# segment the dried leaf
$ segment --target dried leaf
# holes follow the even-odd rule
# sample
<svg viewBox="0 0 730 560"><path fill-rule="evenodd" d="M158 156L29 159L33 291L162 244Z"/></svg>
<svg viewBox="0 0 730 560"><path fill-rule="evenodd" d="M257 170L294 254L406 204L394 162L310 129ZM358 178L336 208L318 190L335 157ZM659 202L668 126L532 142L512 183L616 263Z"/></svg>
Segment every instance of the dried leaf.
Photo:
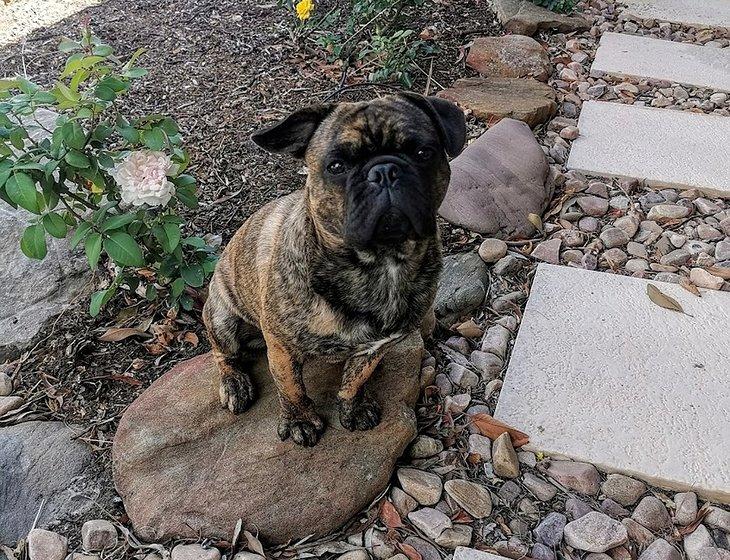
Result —
<svg viewBox="0 0 730 560"><path fill-rule="evenodd" d="M248 531L244 529L243 533L246 538L248 542L248 548L254 552L260 555L265 557L265 553L262 545L258 538Z"/></svg>
<svg viewBox="0 0 730 560"><path fill-rule="evenodd" d="M697 287L686 277L682 276L680 279L680 286L697 297L701 297L701 293Z"/></svg>
<svg viewBox="0 0 730 560"><path fill-rule="evenodd" d="M467 321L462 323L458 326L456 330L464 337L469 338L479 338L483 335L483 331L471 318Z"/></svg>
<svg viewBox="0 0 730 560"><path fill-rule="evenodd" d="M529 213L527 217L530 222L538 231L542 232L543 230L543 222L541 218L541 217L536 214L532 213Z"/></svg>
<svg viewBox="0 0 730 560"><path fill-rule="evenodd" d="M651 301L657 305L663 308L684 313L684 310L680 304L673 298L665 294L658 288L652 284L647 284L647 294Z"/></svg>
<svg viewBox="0 0 730 560"><path fill-rule="evenodd" d="M493 418L492 416L485 413L479 413L471 415L471 419L482 435L488 437L492 440L495 440L505 432L509 432L512 443L515 448L520 447L528 443L529 439L528 435L512 427Z"/></svg>
<svg viewBox="0 0 730 560"><path fill-rule="evenodd" d="M106 342L117 342L133 336L141 336L146 338L150 336L145 332L136 328L110 328L98 338L100 340Z"/></svg>
<svg viewBox="0 0 730 560"><path fill-rule="evenodd" d="M423 560L423 558L419 552L412 546L408 544L404 543L399 543L398 546L403 553L411 560Z"/></svg>
<svg viewBox="0 0 730 560"><path fill-rule="evenodd" d="M190 344L194 347L197 347L199 343L199 337L194 333L189 331L185 331L182 335L178 337L180 341L181 340Z"/></svg>
<svg viewBox="0 0 730 560"><path fill-rule="evenodd" d="M231 543L231 548L235 550L241 533L243 529L243 522L241 518L239 518L236 525Z"/></svg>
<svg viewBox="0 0 730 560"><path fill-rule="evenodd" d="M118 374L114 374L109 376L108 375L108 379L115 381L121 382L127 384L131 386L141 386L143 382L135 378L127 375Z"/></svg>
<svg viewBox="0 0 730 560"><path fill-rule="evenodd" d="M730 280L730 268L716 267L709 267L705 270L710 273L725 280Z"/></svg>
<svg viewBox="0 0 730 560"><path fill-rule="evenodd" d="M391 529L404 527L399 514L392 503L386 500L382 504L380 512L380 517L386 526Z"/></svg>

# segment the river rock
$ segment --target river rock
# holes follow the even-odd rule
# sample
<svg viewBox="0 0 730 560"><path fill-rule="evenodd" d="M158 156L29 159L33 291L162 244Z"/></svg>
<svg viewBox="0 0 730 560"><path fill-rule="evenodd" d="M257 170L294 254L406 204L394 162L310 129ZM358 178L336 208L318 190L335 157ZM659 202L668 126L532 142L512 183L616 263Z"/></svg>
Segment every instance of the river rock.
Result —
<svg viewBox="0 0 730 560"><path fill-rule="evenodd" d="M218 374L209 353L181 363L155 381L123 414L113 443L114 482L138 537L154 542L173 537L196 538L200 535L230 539L238 518L258 529L261 539L274 544L310 535L322 535L333 531L366 506L387 486L395 462L416 434L416 419L412 408L418 396L422 341L415 333L391 349L369 383L369 389L382 408L382 422L373 430L350 432L339 426L335 400L341 377L341 364L306 363L303 373L308 390L327 426L320 442L310 449L276 437L279 412L277 395L263 359L252 370L258 398L251 409L236 417L220 407L218 392Z"/></svg>
<svg viewBox="0 0 730 560"><path fill-rule="evenodd" d="M555 91L547 85L534 79L520 78L463 78L456 81L451 87L439 92L437 96L457 103L461 108L471 110L475 117L486 122L493 122L506 118L513 118L524 122L531 127L547 122L556 113Z"/></svg>
<svg viewBox="0 0 730 560"><path fill-rule="evenodd" d="M101 486L93 471L93 458L90 448L73 437L78 434L60 422L33 421L0 428L0 514L0 542L8 544L14 543L27 535L32 526L37 513L41 512L36 527L42 528L59 519L76 519L91 511L101 494Z"/></svg>
<svg viewBox="0 0 730 560"><path fill-rule="evenodd" d="M536 231L528 218L529 214L541 215L552 195L554 187L546 157L528 126L514 119L503 119L475 140L456 158L451 162L451 182L445 198L439 210L441 216L453 224L488 236L504 238L517 237L528 238ZM495 266L495 273L503 274L499 261Z"/></svg>
<svg viewBox="0 0 730 560"><path fill-rule="evenodd" d="M462 316L468 314L481 305L484 301L489 280L489 274L487 266L477 253L462 253L445 257L434 304L435 314L450 323Z"/></svg>
<svg viewBox="0 0 730 560"><path fill-rule="evenodd" d="M492 500L489 491L484 487L476 483L460 479L448 480L443 486L447 494L461 507L474 518L481 519L489 516L492 510Z"/></svg>
<svg viewBox="0 0 730 560"><path fill-rule="evenodd" d="M600 512L591 512L567 524L564 529L565 542L572 547L583 551L601 553L625 543L628 539L626 528L619 522Z"/></svg>
<svg viewBox="0 0 730 560"><path fill-rule="evenodd" d="M530 77L546 83L551 70L550 61L546 51L535 39L522 35L507 35L494 37L479 37L474 39L465 63L484 77L519 78Z"/></svg>

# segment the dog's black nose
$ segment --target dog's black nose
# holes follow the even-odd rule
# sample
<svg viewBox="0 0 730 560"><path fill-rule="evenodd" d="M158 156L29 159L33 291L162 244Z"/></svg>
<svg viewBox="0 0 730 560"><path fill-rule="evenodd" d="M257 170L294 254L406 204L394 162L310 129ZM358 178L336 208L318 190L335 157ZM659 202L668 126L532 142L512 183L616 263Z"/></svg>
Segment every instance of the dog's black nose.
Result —
<svg viewBox="0 0 730 560"><path fill-rule="evenodd" d="M368 172L368 181L379 185L383 187L392 187L401 174L401 169L397 164L389 162L373 165Z"/></svg>

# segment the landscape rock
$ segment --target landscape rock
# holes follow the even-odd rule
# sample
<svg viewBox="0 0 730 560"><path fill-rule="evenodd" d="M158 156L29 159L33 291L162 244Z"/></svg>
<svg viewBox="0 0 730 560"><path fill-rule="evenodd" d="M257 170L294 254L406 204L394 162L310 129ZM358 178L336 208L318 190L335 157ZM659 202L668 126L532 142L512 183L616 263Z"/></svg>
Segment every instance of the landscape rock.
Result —
<svg viewBox="0 0 730 560"><path fill-rule="evenodd" d="M643 552L639 558L639 560L682 560L682 555L676 548L663 539L657 539Z"/></svg>
<svg viewBox="0 0 730 560"><path fill-rule="evenodd" d="M370 556L366 550L353 550L339 556L338 560L370 560ZM238 555L233 559L237 560Z"/></svg>
<svg viewBox="0 0 730 560"><path fill-rule="evenodd" d="M638 500L647 490L646 484L630 477L620 474L609 474L606 481L601 485L601 491L608 497L614 500L624 506L630 506L636 503Z"/></svg>
<svg viewBox="0 0 730 560"><path fill-rule="evenodd" d="M573 548L589 552L601 553L625 543L628 537L626 529L621 523L600 512L591 512L567 524L564 529L565 542Z"/></svg>
<svg viewBox="0 0 730 560"><path fill-rule="evenodd" d="M60 422L33 421L0 428L0 512L0 543L11 544L25 537L32 526L36 515L41 511L36 527L42 528L59 519L76 519L95 508L94 500L99 500L102 490L93 470L93 456L90 449L75 437L77 433Z"/></svg>
<svg viewBox="0 0 730 560"><path fill-rule="evenodd" d="M436 543L445 548L450 549L454 549L460 546L467 546L471 543L473 531L472 527L470 525L460 524L455 524L453 527L445 529L439 536L434 539Z"/></svg>
<svg viewBox="0 0 730 560"><path fill-rule="evenodd" d="M502 359L506 357L507 348L511 337L511 331L502 325L495 324L486 331L481 343L481 351L491 353Z"/></svg>
<svg viewBox="0 0 730 560"><path fill-rule="evenodd" d="M492 500L489 491L484 487L476 483L459 479L448 480L443 486L447 494L461 507L474 518L480 519L490 516L492 509Z"/></svg>
<svg viewBox="0 0 730 560"><path fill-rule="evenodd" d="M23 401L22 397L16 396L6 396L4 397L0 397L0 417L1 417L19 408L23 405Z"/></svg>
<svg viewBox="0 0 730 560"><path fill-rule="evenodd" d="M504 27L506 32L511 33L531 36L540 31L550 29L566 33L590 28L590 22L579 16L570 16L557 13L538 6L527 0L489 0L499 20Z"/></svg>
<svg viewBox="0 0 730 560"><path fill-rule="evenodd" d="M519 462L517 455L513 447L509 433L505 432L498 437L493 443L492 450L492 462L495 474L503 478L514 478L518 477L520 473Z"/></svg>
<svg viewBox="0 0 730 560"><path fill-rule="evenodd" d="M652 220L658 222L681 219L690 215L691 209L685 206L670 204L658 204L651 207L647 215L647 220Z"/></svg>
<svg viewBox="0 0 730 560"><path fill-rule="evenodd" d="M642 499L636 507L631 517L636 521L651 531L658 532L670 528L672 524L671 518L666 507L660 499L654 496L647 496Z"/></svg>
<svg viewBox="0 0 730 560"><path fill-rule="evenodd" d="M523 483L528 490L538 499L541 501L550 501L557 493L557 488L548 482L541 479L531 473L526 473L523 478Z"/></svg>
<svg viewBox="0 0 730 560"><path fill-rule="evenodd" d="M657 537L647 528L630 518L626 518L622 520L622 524L627 528L627 532L630 540L640 546L645 547L652 543Z"/></svg>
<svg viewBox="0 0 730 560"><path fill-rule="evenodd" d="M730 551L723 549L715 547L706 547L699 550L698 555L700 557L704 560L730 560Z"/></svg>
<svg viewBox="0 0 730 560"><path fill-rule="evenodd" d="M730 533L730 512L722 509L716 506L708 505L707 508L709 512L704 519L704 523L711 527L718 529L726 533Z"/></svg>
<svg viewBox="0 0 730 560"><path fill-rule="evenodd" d="M113 524L107 520L97 520L91 520L84 523L81 530L82 544L85 551L92 552L101 551L105 549L116 547L118 537L117 530Z"/></svg>
<svg viewBox="0 0 730 560"><path fill-rule="evenodd" d="M554 90L542 82L527 78L460 78L451 87L439 92L437 96L457 103L461 108L471 110L475 117L486 122L493 122L506 118L510 118L525 122L530 128L546 122L555 114L557 107Z"/></svg>
<svg viewBox="0 0 730 560"><path fill-rule="evenodd" d="M568 520L565 515L555 512L549 512L534 530L534 534L537 541L550 547L557 548L563 539L563 532Z"/></svg>
<svg viewBox="0 0 730 560"><path fill-rule="evenodd" d="M683 543L686 556L688 560L706 560L706 557L704 553L706 548L713 548L715 544L709 532L704 525L700 524L692 533L685 535Z"/></svg>
<svg viewBox="0 0 730 560"><path fill-rule="evenodd" d="M690 281L698 287L716 290L721 289L724 283L724 279L714 275L702 268L692 268L690 272Z"/></svg>
<svg viewBox="0 0 730 560"><path fill-rule="evenodd" d="M559 255L562 240L558 238L539 242L530 255L535 259L553 264L559 264L560 260Z"/></svg>
<svg viewBox="0 0 730 560"><path fill-rule="evenodd" d="M546 82L550 74L551 67L549 58L544 48L536 41L529 37L521 35L506 35L504 36L475 38L467 56L466 64L481 75L486 77L519 78L531 77L543 82Z"/></svg>
<svg viewBox="0 0 730 560"><path fill-rule="evenodd" d="M529 214L542 215L552 194L554 185L549 175L549 168L546 157L528 126L514 119L503 119L475 140L458 156L451 162L451 182L445 198L438 213L452 224L489 236L503 238L517 237L528 238L535 232L535 228L528 218ZM515 272L524 264L514 256L508 255L494 265L494 273L501 275ZM507 268L500 264L505 259L510 259L511 266Z"/></svg>
<svg viewBox="0 0 730 560"><path fill-rule="evenodd" d="M220 407L218 373L209 353L181 363L155 381L123 414L115 437L113 451L115 485L138 537L154 542L175 536L196 538L200 535L229 539L239 517L258 529L261 540L275 544L309 535L326 535L368 505L388 484L394 464L416 434L416 420L412 408L418 396L422 345L419 335L410 336L390 350L369 383L369 389L382 410L381 423L373 430L352 432L340 428L335 399L341 380L341 366L316 363L305 364L304 377L308 392L328 426L316 447L301 447L290 441L281 442L276 434L279 415L278 397L264 360L257 362L252 373L259 397L251 409L236 417ZM430 488L407 474L409 469L401 469L399 479L413 480L408 489L425 495ZM425 501L436 503L439 496Z"/></svg>
<svg viewBox="0 0 730 560"><path fill-rule="evenodd" d="M470 434L468 441L468 453L479 455L482 461L488 461L491 457L491 440L485 436L478 434Z"/></svg>
<svg viewBox="0 0 730 560"><path fill-rule="evenodd" d="M415 468L400 468L397 473L397 477L400 484L404 491L411 496L420 504L426 506L435 505L440 499L443 487L441 479L435 474Z"/></svg>
<svg viewBox="0 0 730 560"><path fill-rule="evenodd" d="M570 519L574 520L578 519L591 512L594 511L588 504L581 500L577 498L571 497L566 500L565 505L565 509L566 513Z"/></svg>
<svg viewBox="0 0 730 560"><path fill-rule="evenodd" d="M8 374L4 372L0 372L0 397L4 397L10 395L13 390L13 383L11 378Z"/></svg>
<svg viewBox="0 0 730 560"><path fill-rule="evenodd" d="M32 215L23 209L14 210L2 201L0 205L0 300L0 362L17 357L28 345L45 324L63 311L79 296L88 290L91 275L85 257L72 254L66 240L47 237L48 253L42 261L27 258L20 250L20 239Z"/></svg>
<svg viewBox="0 0 730 560"><path fill-rule="evenodd" d="M453 527L451 521L447 515L434 508L427 507L415 511L409 514L408 518L413 524L417 528L425 534L429 539L436 539L445 529Z"/></svg>
<svg viewBox="0 0 730 560"><path fill-rule="evenodd" d="M221 560L221 554L219 550L215 548L205 548L200 544L194 543L196 544L179 544L172 549L171 554L171 560Z"/></svg>
<svg viewBox="0 0 730 560"><path fill-rule="evenodd" d="M391 499L394 506L400 515L402 517L406 517L409 513L417 508L418 502L412 497L400 488L396 486L394 486L391 491Z"/></svg>
<svg viewBox="0 0 730 560"><path fill-rule="evenodd" d="M486 238L481 244L478 251L479 256L487 263L491 264L497 262L507 254L508 248L507 244L502 240L494 238Z"/></svg>
<svg viewBox="0 0 730 560"><path fill-rule="evenodd" d="M440 441L425 435L420 435L412 442L409 448L408 453L411 458L420 459L431 457L443 451L443 445Z"/></svg>
<svg viewBox="0 0 730 560"><path fill-rule="evenodd" d="M36 528L30 531L27 537L28 555L30 560L64 560L66 556L68 543L67 538L51 531Z"/></svg>
<svg viewBox="0 0 730 560"><path fill-rule="evenodd" d="M419 537L411 536L406 538L404 542L414 548L421 556L423 560L441 560L441 555L435 547L430 543Z"/></svg>
<svg viewBox="0 0 730 560"><path fill-rule="evenodd" d="M546 470L546 474L565 487L585 495L595 495L599 493L601 480L598 472L594 466L587 463L568 461L550 461Z"/></svg>
<svg viewBox="0 0 730 560"><path fill-rule="evenodd" d="M601 503L600 510L604 513L615 519L618 519L629 516L630 512L622 506L615 501L609 498L605 498Z"/></svg>
<svg viewBox="0 0 730 560"><path fill-rule="evenodd" d="M698 512L697 495L693 492L688 492L684 493L677 493L674 497L675 510L674 523L681 526L685 526L691 524L696 518Z"/></svg>
<svg viewBox="0 0 730 560"><path fill-rule="evenodd" d="M470 362L481 372L483 379L490 379L499 374L503 367L503 361L501 358L490 352L474 351L470 356Z"/></svg>
<svg viewBox="0 0 730 560"><path fill-rule="evenodd" d="M469 313L482 304L485 299L489 276L487 266L478 254L472 252L446 256L443 260L443 267L434 304L436 315L448 322L452 322L462 315Z"/></svg>

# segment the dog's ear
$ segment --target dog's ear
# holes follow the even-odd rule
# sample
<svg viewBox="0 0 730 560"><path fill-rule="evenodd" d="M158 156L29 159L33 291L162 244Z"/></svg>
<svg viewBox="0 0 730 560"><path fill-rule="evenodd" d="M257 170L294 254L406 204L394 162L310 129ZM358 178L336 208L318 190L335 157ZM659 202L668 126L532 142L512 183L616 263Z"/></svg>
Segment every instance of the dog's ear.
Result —
<svg viewBox="0 0 730 560"><path fill-rule="evenodd" d="M335 108L336 104L324 104L309 107L296 111L277 123L254 133L251 138L256 144L270 152L287 153L299 158L303 157L310 140L321 123Z"/></svg>
<svg viewBox="0 0 730 560"><path fill-rule="evenodd" d="M432 96L427 97L411 92L402 92L401 95L417 106L429 116L438 130L446 152L449 156L455 156L460 153L466 140L466 126L464 114L457 105L447 100Z"/></svg>

